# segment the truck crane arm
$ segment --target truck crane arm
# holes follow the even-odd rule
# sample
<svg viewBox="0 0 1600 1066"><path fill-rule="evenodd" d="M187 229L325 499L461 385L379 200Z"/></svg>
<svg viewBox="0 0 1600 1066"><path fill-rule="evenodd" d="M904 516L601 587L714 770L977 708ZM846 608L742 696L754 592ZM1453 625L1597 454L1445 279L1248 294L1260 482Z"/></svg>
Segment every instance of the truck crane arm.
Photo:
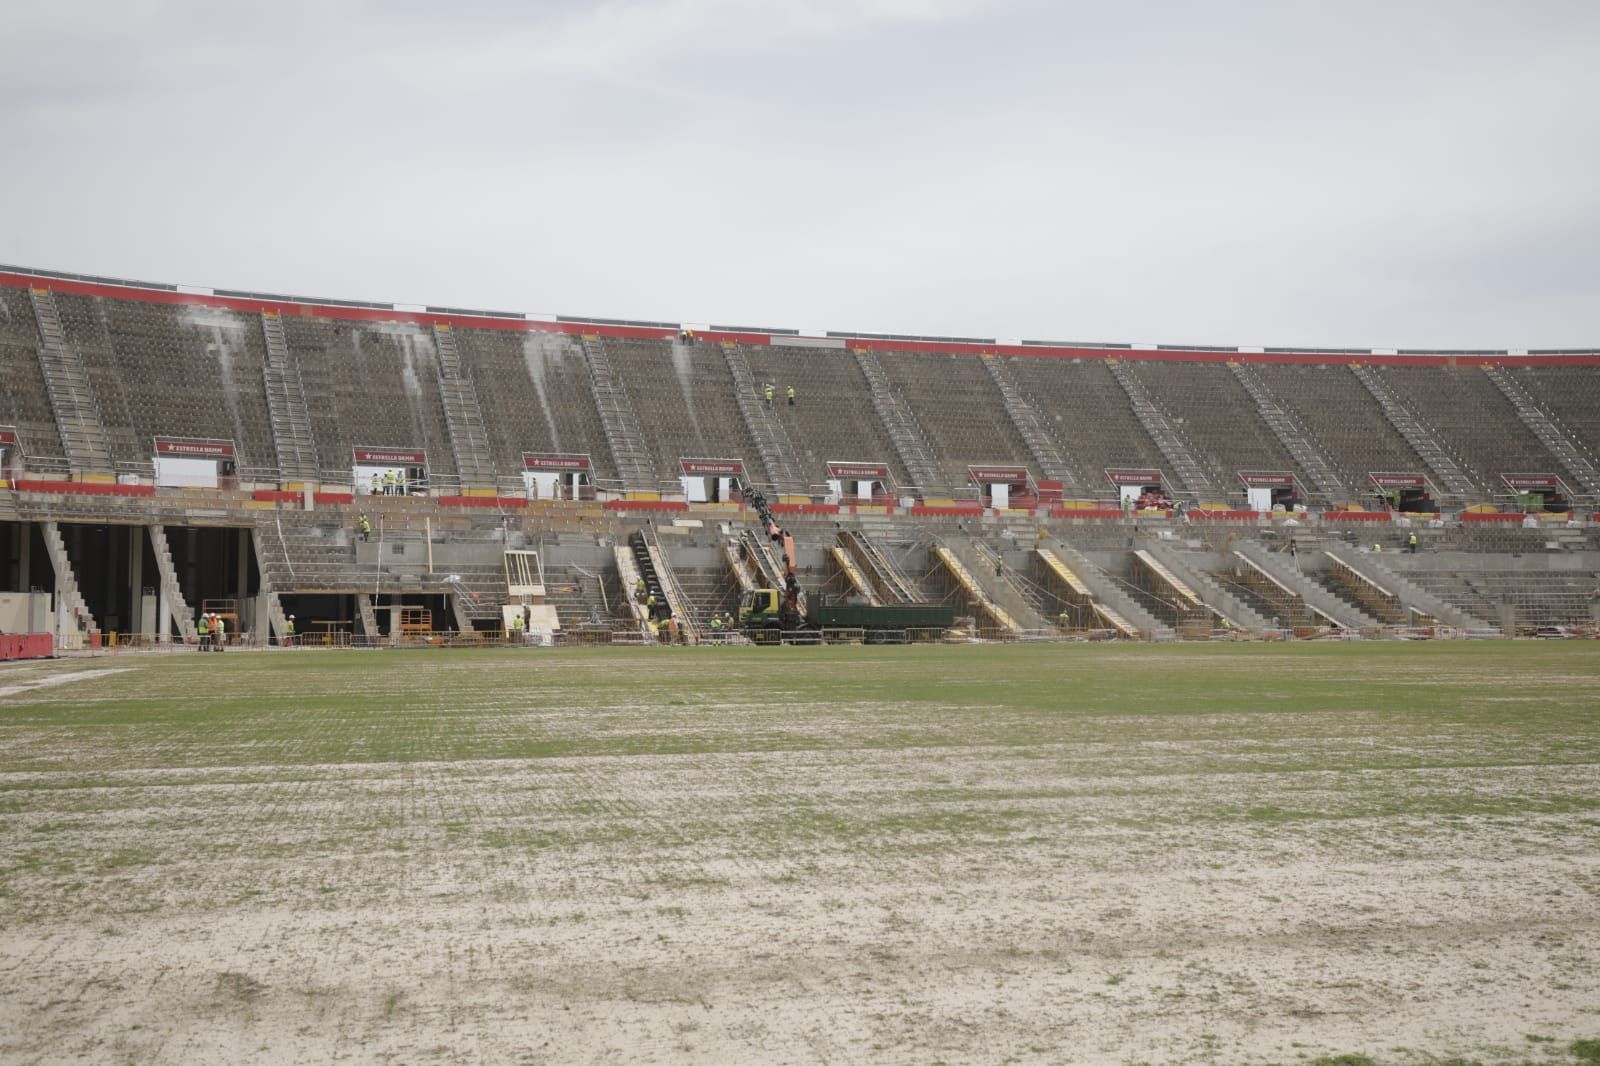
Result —
<svg viewBox="0 0 1600 1066"><path fill-rule="evenodd" d="M799 603L800 589L797 576L795 547L793 536L777 522L763 493L753 487L745 491L744 498L756 509L764 534L781 549L783 560L783 572L784 584L780 616L787 624L798 624L800 617Z"/></svg>

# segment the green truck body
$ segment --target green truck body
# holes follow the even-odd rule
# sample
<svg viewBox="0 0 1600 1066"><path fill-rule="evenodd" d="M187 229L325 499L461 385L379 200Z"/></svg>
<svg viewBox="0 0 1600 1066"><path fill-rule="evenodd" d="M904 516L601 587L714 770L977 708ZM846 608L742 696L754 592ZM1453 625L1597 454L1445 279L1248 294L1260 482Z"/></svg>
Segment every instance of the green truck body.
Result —
<svg viewBox="0 0 1600 1066"><path fill-rule="evenodd" d="M808 604L807 623L814 628L917 629L946 629L954 625L955 607L947 605L907 604L877 606Z"/></svg>
<svg viewBox="0 0 1600 1066"><path fill-rule="evenodd" d="M955 608L949 605L903 604L876 606L822 603L814 596L809 598L802 627L814 630L857 628L871 630L946 629L954 624ZM746 628L799 629L800 625L789 624L781 617L779 592L765 589L752 592L741 610L740 620Z"/></svg>

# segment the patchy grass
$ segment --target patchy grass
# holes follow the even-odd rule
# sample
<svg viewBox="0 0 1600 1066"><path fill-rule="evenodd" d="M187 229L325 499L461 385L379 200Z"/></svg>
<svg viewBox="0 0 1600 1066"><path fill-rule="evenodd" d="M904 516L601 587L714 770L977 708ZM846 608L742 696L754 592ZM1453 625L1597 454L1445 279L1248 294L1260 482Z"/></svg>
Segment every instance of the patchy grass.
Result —
<svg viewBox="0 0 1600 1066"><path fill-rule="evenodd" d="M1425 1017L1431 1054L1406 1052L1394 1062L1600 1061L1586 1011L1600 996L1600 655L1579 642L1522 643L578 650L108 657L40 669L127 669L0 700L0 1060L27 1061L107 1046L117 1061L265 1059L341 1059L674 1058L719 1061L1057 1061L1066 1049L1088 1061L1366 1063L1345 1049L1412 1044Z"/></svg>

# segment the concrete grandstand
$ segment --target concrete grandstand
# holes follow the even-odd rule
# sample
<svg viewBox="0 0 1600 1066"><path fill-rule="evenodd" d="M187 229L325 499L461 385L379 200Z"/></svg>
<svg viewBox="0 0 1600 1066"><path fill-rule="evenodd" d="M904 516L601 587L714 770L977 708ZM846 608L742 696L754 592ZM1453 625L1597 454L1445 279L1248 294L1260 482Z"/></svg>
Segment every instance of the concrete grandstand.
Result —
<svg viewBox="0 0 1600 1066"><path fill-rule="evenodd" d="M759 487L796 537L803 588L824 599L955 604L960 635L993 639L1592 634L1600 543L1593 512L1600 487L1600 352L1228 349L799 331L558 317L277 296L0 267L0 633L50 632L57 648L186 641L199 610L221 610L245 642L282 640L292 615L300 642L375 644L498 640L523 606L539 640L648 640L632 587L642 579L665 601L684 641L711 638L710 619L777 577L742 494Z"/></svg>

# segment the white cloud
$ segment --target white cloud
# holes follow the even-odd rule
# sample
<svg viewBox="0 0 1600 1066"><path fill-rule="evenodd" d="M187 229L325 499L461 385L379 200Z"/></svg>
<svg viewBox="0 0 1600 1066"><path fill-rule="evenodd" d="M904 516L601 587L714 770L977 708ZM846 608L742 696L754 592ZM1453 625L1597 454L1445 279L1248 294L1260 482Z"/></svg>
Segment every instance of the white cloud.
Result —
<svg viewBox="0 0 1600 1066"><path fill-rule="evenodd" d="M0 190L36 209L14 219L4 259L185 282L400 300L651 317L970 334L1253 343L1560 346L1596 342L1589 296L1600 285L1593 178L1600 166L1600 133L1588 113L1599 92L1600 14L1581 4L1273 5L1007 3L677 0L649 3L438 4L294 1L270 7L77 1L11 13L0 134L14 148ZM1507 274L1506 256L1541 268Z"/></svg>

